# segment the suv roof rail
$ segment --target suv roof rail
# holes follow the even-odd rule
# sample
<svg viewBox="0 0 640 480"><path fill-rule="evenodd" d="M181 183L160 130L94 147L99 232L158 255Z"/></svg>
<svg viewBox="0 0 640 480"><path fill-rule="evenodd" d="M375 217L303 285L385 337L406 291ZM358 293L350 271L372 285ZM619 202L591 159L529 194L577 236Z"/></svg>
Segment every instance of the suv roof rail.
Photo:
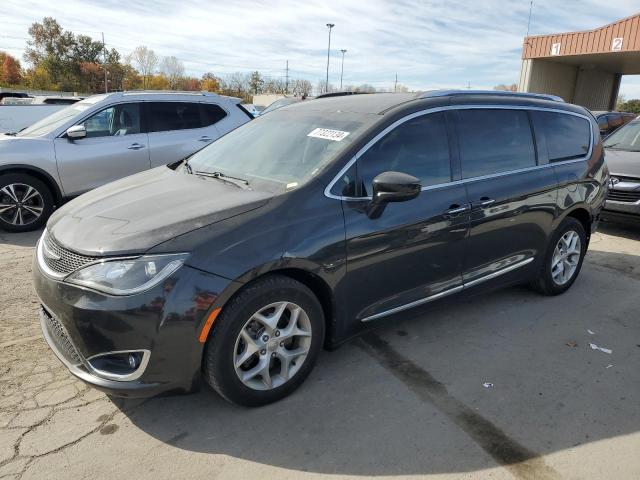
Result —
<svg viewBox="0 0 640 480"><path fill-rule="evenodd" d="M347 91L344 91L340 92L336 92L326 93L318 95L315 97L316 99L325 98L338 97L342 96L357 95L366 94L369 92L361 92Z"/></svg>
<svg viewBox="0 0 640 480"><path fill-rule="evenodd" d="M556 95L536 93L503 91L499 90L430 90L418 94L419 99L440 97L449 96L476 95L505 96L504 97L511 96L521 98L530 98L554 101L559 102L564 102L564 99Z"/></svg>
<svg viewBox="0 0 640 480"><path fill-rule="evenodd" d="M125 95L148 94L174 94L183 95L206 96L217 96L217 94L205 91L190 91L168 90L126 90L128 91L119 92Z"/></svg>

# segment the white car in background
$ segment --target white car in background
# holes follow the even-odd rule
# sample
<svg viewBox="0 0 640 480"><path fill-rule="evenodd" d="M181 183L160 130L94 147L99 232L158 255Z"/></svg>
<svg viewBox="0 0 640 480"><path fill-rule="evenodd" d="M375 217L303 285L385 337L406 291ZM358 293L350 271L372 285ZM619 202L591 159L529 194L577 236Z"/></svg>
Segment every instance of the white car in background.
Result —
<svg viewBox="0 0 640 480"><path fill-rule="evenodd" d="M0 228L10 231L25 231L35 229L43 225L56 206L68 199L115 180L147 169L181 160L251 119L251 115L239 106L241 99L202 92L179 92L133 91L96 95L68 106L43 119L14 135L0 135Z"/></svg>
<svg viewBox="0 0 640 480"><path fill-rule="evenodd" d="M0 99L0 133L15 133L52 114L64 108L68 105L75 103L83 99L83 97L69 96L41 96L17 97L7 97Z"/></svg>
<svg viewBox="0 0 640 480"><path fill-rule="evenodd" d="M254 117L255 117L259 116L264 107L260 107L253 104L241 104L242 107L246 110Z"/></svg>

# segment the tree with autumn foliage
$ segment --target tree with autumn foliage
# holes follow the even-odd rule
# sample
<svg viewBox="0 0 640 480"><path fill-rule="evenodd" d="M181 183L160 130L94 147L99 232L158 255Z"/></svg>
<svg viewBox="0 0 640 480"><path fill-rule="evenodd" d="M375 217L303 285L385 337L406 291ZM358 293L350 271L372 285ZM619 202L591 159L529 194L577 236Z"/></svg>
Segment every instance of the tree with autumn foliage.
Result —
<svg viewBox="0 0 640 480"><path fill-rule="evenodd" d="M0 51L0 85L13 86L22 82L22 75L20 63L16 58L5 52Z"/></svg>

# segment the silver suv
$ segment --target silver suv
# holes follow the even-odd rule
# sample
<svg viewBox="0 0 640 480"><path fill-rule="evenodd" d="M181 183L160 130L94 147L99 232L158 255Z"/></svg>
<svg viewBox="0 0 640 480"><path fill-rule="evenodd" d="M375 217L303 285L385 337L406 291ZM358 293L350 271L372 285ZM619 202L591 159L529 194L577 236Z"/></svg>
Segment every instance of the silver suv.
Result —
<svg viewBox="0 0 640 480"><path fill-rule="evenodd" d="M54 209L66 200L114 180L154 167L175 162L191 154L251 119L251 115L240 106L240 99L201 92L156 92L139 91L96 95L58 111L16 134L0 136L0 228L14 232L32 230L42 226Z"/></svg>

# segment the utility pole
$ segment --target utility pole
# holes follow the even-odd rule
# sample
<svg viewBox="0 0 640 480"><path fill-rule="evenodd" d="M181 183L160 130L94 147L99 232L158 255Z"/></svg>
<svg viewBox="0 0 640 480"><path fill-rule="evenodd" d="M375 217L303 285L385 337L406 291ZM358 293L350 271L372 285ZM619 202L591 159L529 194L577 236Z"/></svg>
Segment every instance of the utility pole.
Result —
<svg viewBox="0 0 640 480"><path fill-rule="evenodd" d="M329 82L328 84L329 67L330 55L331 35L331 31L335 24L329 23L326 24L329 30L328 40L327 61L326 73L325 92L323 93L328 93L328 88Z"/></svg>
<svg viewBox="0 0 640 480"><path fill-rule="evenodd" d="M286 77L285 90L285 94L288 94L289 76L288 60L286 60Z"/></svg>
<svg viewBox="0 0 640 480"><path fill-rule="evenodd" d="M394 89L394 93L397 93L397 72L395 75Z"/></svg>
<svg viewBox="0 0 640 480"><path fill-rule="evenodd" d="M104 33L102 32L101 31L102 36L103 50L103 63L104 75L105 93L108 93L108 89L107 70L106 47L104 37Z"/></svg>
<svg viewBox="0 0 640 480"><path fill-rule="evenodd" d="M341 73L340 82L340 89L342 92L343 83L343 79L344 63L344 59L345 53L348 51L345 49L341 49L342 55Z"/></svg>
<svg viewBox="0 0 640 480"><path fill-rule="evenodd" d="M530 3L530 7L528 20L526 36L527 37L529 36L531 19L532 13L533 4L533 0L531 0Z"/></svg>

